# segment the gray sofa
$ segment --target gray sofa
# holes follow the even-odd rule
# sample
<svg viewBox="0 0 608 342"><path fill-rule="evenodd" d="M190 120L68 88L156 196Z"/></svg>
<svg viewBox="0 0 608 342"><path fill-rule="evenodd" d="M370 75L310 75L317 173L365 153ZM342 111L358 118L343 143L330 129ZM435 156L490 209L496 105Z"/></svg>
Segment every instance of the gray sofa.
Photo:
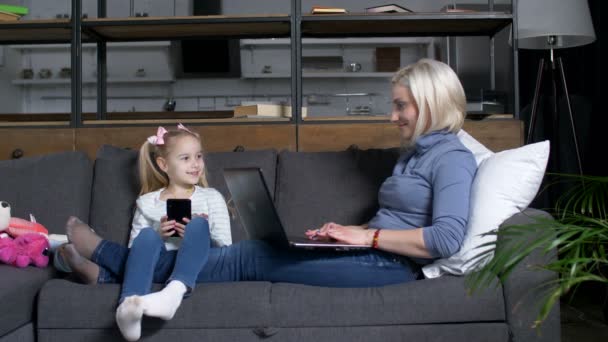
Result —
<svg viewBox="0 0 608 342"><path fill-rule="evenodd" d="M463 278L452 276L378 288L340 289L281 283L256 282L201 284L192 296L184 301L174 319L168 322L152 319L145 319L142 341L190 340L195 341L531 341L560 341L559 312L557 306L539 331L530 328L537 311L532 290L553 276L548 273L530 270L522 266L503 284L472 296L466 294ZM0 161L0 199L11 203L14 217L26 217L31 212L54 233L64 233L64 222L71 214L87 219L100 235L117 242L126 243L134 204L139 188L136 175L136 152L104 145L93 163L81 152L70 152L12 161ZM396 149L351 151L318 153L259 151L209 153L206 158L210 184L229 198L221 172L224 167L261 166L271 188L278 211L286 226L298 233L329 220L346 223L362 223L375 213L377 191L384 178L390 173L398 153ZM39 269L31 267L22 270L0 264L0 337L0 341L99 341L122 340L113 318L120 285L82 285L65 279L51 268ZM244 239L245 235L238 219L232 218L233 241ZM514 216L507 223L529 221L528 215L545 214L528 208L527 213ZM523 264L538 264L551 257L535 254Z"/></svg>

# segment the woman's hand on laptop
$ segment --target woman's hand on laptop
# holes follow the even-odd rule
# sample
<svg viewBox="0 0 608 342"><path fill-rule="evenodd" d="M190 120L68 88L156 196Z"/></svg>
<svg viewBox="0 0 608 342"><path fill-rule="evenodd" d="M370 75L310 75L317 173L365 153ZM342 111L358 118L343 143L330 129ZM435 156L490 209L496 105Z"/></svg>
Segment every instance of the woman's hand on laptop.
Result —
<svg viewBox="0 0 608 342"><path fill-rule="evenodd" d="M333 224L327 231L327 234L330 238L339 242L348 244L353 245L371 245L373 238L373 230L371 231L366 229L366 226L357 226L355 225L345 226L337 224Z"/></svg>
<svg viewBox="0 0 608 342"><path fill-rule="evenodd" d="M367 231L365 230L366 226L358 226L354 225L346 226L332 222L328 222L319 228L312 230L307 230L305 233L308 238L312 240L325 241L337 240L337 241L349 244L366 244L363 242L367 242Z"/></svg>

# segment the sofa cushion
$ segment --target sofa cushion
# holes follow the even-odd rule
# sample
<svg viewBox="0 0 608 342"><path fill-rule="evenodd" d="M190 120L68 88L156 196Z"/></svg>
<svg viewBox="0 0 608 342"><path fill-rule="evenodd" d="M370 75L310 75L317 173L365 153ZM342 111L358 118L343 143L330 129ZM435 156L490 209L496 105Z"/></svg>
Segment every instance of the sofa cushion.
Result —
<svg viewBox="0 0 608 342"><path fill-rule="evenodd" d="M280 327L386 325L481 322L505 321L505 312L502 291L500 286L468 296L463 277L446 276L440 279L421 280L402 284L371 288L329 288L289 284L273 284L271 298L273 313L273 322Z"/></svg>
<svg viewBox="0 0 608 342"><path fill-rule="evenodd" d="M124 244L128 241L131 223L135 205L140 189L140 185L137 170L137 151L115 148L107 146L102 146L95 161L92 193L90 223L97 233L105 239Z"/></svg>
<svg viewBox="0 0 608 342"><path fill-rule="evenodd" d="M191 296L185 299L173 319L168 322L152 319L143 321L143 329L151 330L161 327L170 329L262 327L270 325L270 292L271 284L266 282L242 282L236 283L199 284ZM56 278L46 283L40 293L38 311L45 313L38 317L37 328L42 329L116 329L115 315L120 289L120 284L83 285ZM161 285L154 285L154 291L161 290Z"/></svg>
<svg viewBox="0 0 608 342"><path fill-rule="evenodd" d="M28 219L30 213L34 215L38 222L44 225L50 233L65 234L65 224L69 215L75 215L81 217L88 217L90 204L92 175L92 164L87 155L81 152L64 152L35 157L25 158L16 160L0 161L0 199L7 202L11 205L12 216Z"/></svg>
<svg viewBox="0 0 608 342"><path fill-rule="evenodd" d="M45 282L54 277L55 273L53 268L49 267L45 268L41 268L29 267L21 269L6 265L0 265L0 302L3 308L0 312L0 336L16 329L32 321L36 305L36 295Z"/></svg>
<svg viewBox="0 0 608 342"><path fill-rule="evenodd" d="M127 244L136 199L139 193L140 185L137 174L138 151L104 145L98 151L95 163L95 174L93 183L92 206L90 221L93 228L103 237L123 244ZM276 151L272 150L262 151L230 152L210 152L205 155L207 176L210 186L216 188L228 202L230 198L222 173L223 168L234 167L262 167L271 191L274 191L276 168ZM231 215L231 229L234 242L244 239L245 235L241 224L235 215Z"/></svg>
<svg viewBox="0 0 608 342"><path fill-rule="evenodd" d="M284 151L279 154L277 191L275 202L280 216L289 235L302 234L306 229L315 228L326 222L332 221L342 224L363 224L373 217L378 209L378 190L383 181L391 174L399 153L399 149L375 150L353 150L340 152L294 152Z"/></svg>

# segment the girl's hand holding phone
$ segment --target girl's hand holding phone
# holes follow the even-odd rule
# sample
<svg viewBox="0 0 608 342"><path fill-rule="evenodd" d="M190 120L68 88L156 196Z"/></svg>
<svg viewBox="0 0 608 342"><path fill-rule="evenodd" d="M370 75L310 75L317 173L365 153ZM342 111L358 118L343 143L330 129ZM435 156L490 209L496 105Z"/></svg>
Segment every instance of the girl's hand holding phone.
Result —
<svg viewBox="0 0 608 342"><path fill-rule="evenodd" d="M176 224L175 220L168 220L167 216L162 216L161 219L160 231L159 232L162 238L165 239L172 236L174 232L176 229Z"/></svg>

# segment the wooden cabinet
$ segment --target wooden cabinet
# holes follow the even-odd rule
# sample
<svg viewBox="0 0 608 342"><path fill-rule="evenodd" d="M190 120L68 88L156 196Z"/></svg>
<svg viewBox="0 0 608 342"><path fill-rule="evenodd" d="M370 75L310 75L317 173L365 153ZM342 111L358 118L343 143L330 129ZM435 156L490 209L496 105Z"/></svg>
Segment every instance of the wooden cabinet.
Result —
<svg viewBox="0 0 608 342"><path fill-rule="evenodd" d="M290 150L296 150L295 131L295 125L223 125L219 126L188 126L201 135L205 151L212 152L225 152L232 151L239 147L249 150L272 149L281 150L285 149ZM146 127L115 127L93 128L81 128L75 129L75 149L86 152L90 158L94 159L97 151L102 145L107 144L125 148L138 149L148 136L155 134L157 126L148 126Z"/></svg>
<svg viewBox="0 0 608 342"><path fill-rule="evenodd" d="M7 128L5 129L0 129L0 134L3 138L2 144L0 144L0 160L17 159L23 157L29 157L64 151L74 151L74 130L66 128L51 128L47 129L27 128Z"/></svg>
<svg viewBox="0 0 608 342"><path fill-rule="evenodd" d="M296 126L292 124L255 124L203 126L188 126L201 135L204 149L209 152L229 152L241 147L245 150L254 150L269 149L311 152L328 151L342 151L354 145L361 149L398 147L400 143L399 132L393 124L381 122L368 123L309 123L299 126L298 136L299 140L296 145ZM68 128L52 128L44 129L22 128L0 129L5 140L0 147L0 160L13 159L17 157L29 157L63 151L71 151L76 150L85 152L93 160L98 149L105 144L126 148L138 149L146 138L156 132L157 124L133 127L97 127L72 129ZM523 122L516 120L501 120L473 121L467 120L463 128L482 143L495 152L521 146L523 142Z"/></svg>
<svg viewBox="0 0 608 342"><path fill-rule="evenodd" d="M347 149L350 145L356 145L359 149L380 148L386 148L400 146L399 132L393 124L379 122L377 123L364 123L326 124L320 123L301 125L299 129L299 150L308 152L325 151L339 151ZM488 148L495 152L518 147L523 144L523 122L518 120L501 120L473 121L467 120L464 125L464 129Z"/></svg>

